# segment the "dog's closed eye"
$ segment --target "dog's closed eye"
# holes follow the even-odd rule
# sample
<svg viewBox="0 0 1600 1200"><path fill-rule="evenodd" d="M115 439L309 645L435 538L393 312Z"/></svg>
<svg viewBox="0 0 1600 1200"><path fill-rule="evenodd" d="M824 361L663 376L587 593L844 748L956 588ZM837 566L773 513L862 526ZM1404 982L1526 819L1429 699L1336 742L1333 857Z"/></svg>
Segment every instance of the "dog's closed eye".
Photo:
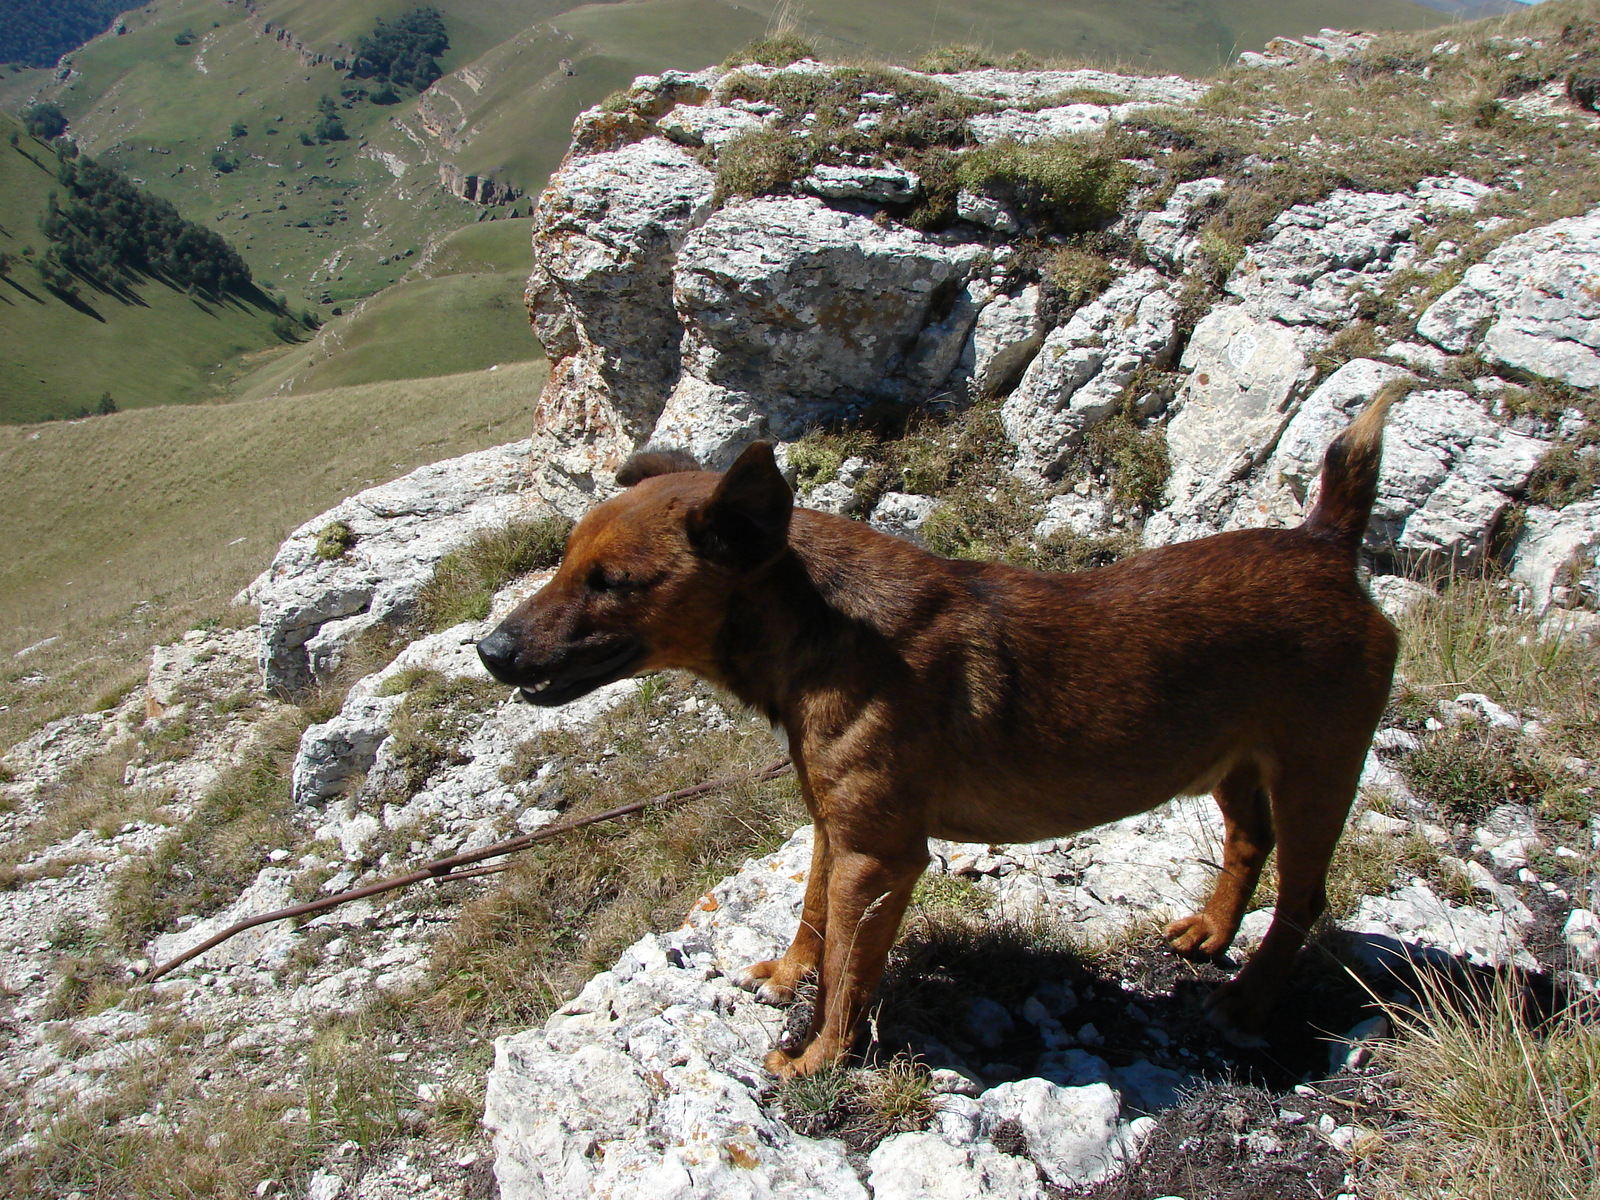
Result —
<svg viewBox="0 0 1600 1200"><path fill-rule="evenodd" d="M633 590L638 584L630 572L623 570L608 570L598 563L591 568L586 581L589 590L597 592L620 592Z"/></svg>

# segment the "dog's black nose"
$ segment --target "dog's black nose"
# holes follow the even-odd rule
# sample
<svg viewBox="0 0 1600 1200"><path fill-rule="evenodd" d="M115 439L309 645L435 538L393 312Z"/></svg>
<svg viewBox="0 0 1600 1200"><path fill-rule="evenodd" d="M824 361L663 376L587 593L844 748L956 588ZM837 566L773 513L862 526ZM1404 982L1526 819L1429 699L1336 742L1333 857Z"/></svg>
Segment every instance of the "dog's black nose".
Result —
<svg viewBox="0 0 1600 1200"><path fill-rule="evenodd" d="M497 628L477 644L477 651L482 662L491 675L501 678L513 668L516 652L515 640L502 630Z"/></svg>

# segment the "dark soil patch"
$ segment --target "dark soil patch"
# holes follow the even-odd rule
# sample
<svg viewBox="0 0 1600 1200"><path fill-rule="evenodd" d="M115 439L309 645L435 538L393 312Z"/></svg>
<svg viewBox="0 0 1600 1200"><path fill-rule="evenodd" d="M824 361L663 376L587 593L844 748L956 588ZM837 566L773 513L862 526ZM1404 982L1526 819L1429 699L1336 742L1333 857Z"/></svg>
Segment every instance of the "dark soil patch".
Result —
<svg viewBox="0 0 1600 1200"><path fill-rule="evenodd" d="M1338 1126L1358 1119L1366 1126L1382 1123L1387 1113L1315 1096L1291 1094L1281 1097L1255 1087L1222 1084L1193 1095L1187 1102L1162 1114L1134 1163L1116 1178L1088 1188L1060 1192L1060 1196L1100 1200L1144 1200L1173 1196L1226 1200L1324 1200L1347 1191L1349 1160L1321 1131L1325 1115Z"/></svg>

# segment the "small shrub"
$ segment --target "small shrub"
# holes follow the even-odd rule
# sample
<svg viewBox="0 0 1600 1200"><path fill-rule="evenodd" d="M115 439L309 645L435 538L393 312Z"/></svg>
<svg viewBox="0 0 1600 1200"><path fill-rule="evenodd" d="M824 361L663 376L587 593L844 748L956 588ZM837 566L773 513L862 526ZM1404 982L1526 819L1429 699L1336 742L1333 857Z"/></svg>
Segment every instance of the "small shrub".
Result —
<svg viewBox="0 0 1600 1200"><path fill-rule="evenodd" d="M818 57L818 49L814 42L791 31L778 33L770 37L756 41L729 56L721 65L730 69L753 63L769 67L785 67L799 60Z"/></svg>
<svg viewBox="0 0 1600 1200"><path fill-rule="evenodd" d="M914 65L916 70L931 74L950 74L1001 66L1000 61L987 49L971 44L954 44L934 49L917 59Z"/></svg>
<svg viewBox="0 0 1600 1200"><path fill-rule="evenodd" d="M716 202L720 204L730 197L753 197L781 192L807 174L817 161L817 151L810 139L779 129L762 128L749 132L723 146L717 160Z"/></svg>
<svg viewBox="0 0 1600 1200"><path fill-rule="evenodd" d="M1124 411L1092 427L1085 436L1081 457L1095 473L1108 479L1117 502L1147 513L1160 506L1171 469L1164 431L1158 427L1141 428L1131 415Z"/></svg>
<svg viewBox="0 0 1600 1200"><path fill-rule="evenodd" d="M1402 761L1401 769L1411 786L1421 795L1437 803L1454 815L1471 818L1480 817L1501 804L1536 802L1550 778L1523 749L1520 738L1509 732L1465 724L1436 732L1424 739L1420 748Z"/></svg>
<svg viewBox="0 0 1600 1200"><path fill-rule="evenodd" d="M1078 247L1065 247L1056 251L1049 259L1043 273L1045 282L1065 303L1068 312L1092 300L1106 290L1114 280L1115 274L1110 263L1102 256Z"/></svg>
<svg viewBox="0 0 1600 1200"><path fill-rule="evenodd" d="M974 150L963 159L956 173L961 185L975 191L1011 195L1026 214L1060 233L1094 229L1115 218L1132 182L1132 172L1107 140L1061 139L1030 142L1002 141Z"/></svg>
<svg viewBox="0 0 1600 1200"><path fill-rule="evenodd" d="M881 1066L854 1069L835 1066L808 1076L783 1081L777 1088L776 1101L787 1124L803 1136L837 1136L857 1152L869 1152L888 1136L928 1128L935 1114L929 1074L922 1065L898 1056Z"/></svg>
<svg viewBox="0 0 1600 1200"><path fill-rule="evenodd" d="M1592 449L1587 452L1564 443L1553 446L1541 459L1529 480L1527 497L1530 502L1557 508L1594 499L1600 491L1600 457Z"/></svg>
<svg viewBox="0 0 1600 1200"><path fill-rule="evenodd" d="M788 464L796 469L798 486L803 491L809 491L834 479L847 454L839 440L820 431L811 431L788 449Z"/></svg>
<svg viewBox="0 0 1600 1200"><path fill-rule="evenodd" d="M342 558L357 544L358 536L347 522L340 520L334 520L325 525L317 534L314 550L317 557L325 561L334 561Z"/></svg>
<svg viewBox="0 0 1600 1200"><path fill-rule="evenodd" d="M48 142L65 133L69 124L68 119L57 104L47 101L35 101L23 112L23 121L24 127L29 135Z"/></svg>
<svg viewBox="0 0 1600 1200"><path fill-rule="evenodd" d="M1140 550L1140 539L1133 533L1118 533L1101 536L1085 536L1063 528L1036 542L1029 553L1019 556L1018 564L1042 571L1071 572L1108 566Z"/></svg>
<svg viewBox="0 0 1600 1200"><path fill-rule="evenodd" d="M480 533L467 545L442 557L432 577L419 593L418 603L422 624L430 631L440 631L465 621L486 618L494 592L521 574L558 565L572 522L558 515L517 521Z"/></svg>

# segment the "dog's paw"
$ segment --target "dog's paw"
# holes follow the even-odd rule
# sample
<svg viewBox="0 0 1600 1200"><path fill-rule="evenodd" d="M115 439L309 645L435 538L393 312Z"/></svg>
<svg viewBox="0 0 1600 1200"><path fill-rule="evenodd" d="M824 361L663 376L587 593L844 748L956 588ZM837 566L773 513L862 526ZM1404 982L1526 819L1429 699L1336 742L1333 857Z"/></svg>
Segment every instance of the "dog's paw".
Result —
<svg viewBox="0 0 1600 1200"><path fill-rule="evenodd" d="M763 1064L767 1071L782 1081L799 1077L801 1073L797 1067L799 1059L780 1049L774 1049L764 1057Z"/></svg>
<svg viewBox="0 0 1600 1200"><path fill-rule="evenodd" d="M798 980L793 973L785 968L783 960L767 960L750 965L742 972L736 981L741 988L754 993L761 1002L777 1006L786 1006L794 1001Z"/></svg>
<svg viewBox="0 0 1600 1200"><path fill-rule="evenodd" d="M1225 952L1232 941L1233 931L1219 928L1203 911L1175 921L1167 926L1164 932L1165 939L1178 954L1188 958L1215 958Z"/></svg>

